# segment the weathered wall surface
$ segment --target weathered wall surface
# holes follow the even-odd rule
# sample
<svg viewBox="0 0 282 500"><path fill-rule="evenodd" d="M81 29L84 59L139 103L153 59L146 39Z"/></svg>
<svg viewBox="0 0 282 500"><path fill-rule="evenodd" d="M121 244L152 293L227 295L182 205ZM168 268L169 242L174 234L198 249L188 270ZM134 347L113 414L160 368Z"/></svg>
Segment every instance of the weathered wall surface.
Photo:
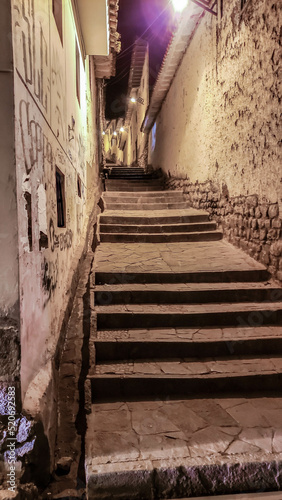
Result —
<svg viewBox="0 0 282 500"><path fill-rule="evenodd" d="M17 201L16 188L16 172L14 146L14 118L13 114L14 102L13 84L14 80L13 71L13 55L11 33L12 28L11 9L10 1L2 0L0 7L0 44L1 48L0 55L0 127L1 131L0 138L1 163L0 190L0 242L1 246L0 273L1 292L0 297L0 400L4 402L5 382L11 381L18 386L19 380L20 360L19 337L19 295L18 276L19 272L18 255Z"/></svg>
<svg viewBox="0 0 282 500"><path fill-rule="evenodd" d="M268 265L277 273L278 269L277 252L271 258L270 247L280 236L282 209L282 188L281 153L279 149L279 109L281 96L279 60L281 60L281 49L279 43L279 29L282 17L282 2L263 0L248 0L242 12L240 0L223 3L223 17L219 20L208 14L204 16L188 48L167 96L150 137L150 158L155 168L162 167L167 175L176 178L179 182L171 181L175 186L182 185L195 206L208 207L214 215L220 217L228 237ZM280 205L280 220L277 212Z"/></svg>
<svg viewBox="0 0 282 500"><path fill-rule="evenodd" d="M0 120L1 132L0 137L1 159L0 196L1 230L1 250L0 273L1 286L0 307L0 315L4 316L8 315L18 317L17 305L18 299L18 261L17 238L17 217L16 194L16 180L14 146L14 122L12 109L14 105L13 82L13 58L12 43L10 35L11 31L11 15L10 2L4 1L1 5L0 28L0 40L1 44L0 59L0 99L1 111Z"/></svg>
<svg viewBox="0 0 282 500"><path fill-rule="evenodd" d="M34 413L50 412L50 428L54 423L51 418L52 410L52 384L56 383L52 372L54 357L65 312L68 303L72 278L82 252L90 214L99 195L99 178L96 141L96 112L95 77L93 61L86 58L85 63L79 55L80 85L80 103L77 98L76 77L76 33L70 0L63 1L63 43L60 38L53 14L51 0L12 0L13 20L13 40L15 64L14 76L15 80L16 150L17 171L20 277L21 335L21 382L24 407ZM65 182L65 227L57 226L56 167L63 173ZM48 407L42 408L42 395L49 396Z"/></svg>
<svg viewBox="0 0 282 500"><path fill-rule="evenodd" d="M157 140L153 158L154 166L158 165L171 174L188 177L194 182L215 179L227 185L231 195L250 194L256 193L261 197L266 196L271 202L277 202L280 189L279 168L282 162L278 152L279 130L279 104L281 96L279 86L279 60L281 56L279 41L279 27L281 23L281 3L267 0L248 1L244 11L240 11L241 2L237 0L224 3L223 17L218 23L214 16L206 14L195 34L174 80L157 121Z"/></svg>
<svg viewBox="0 0 282 500"><path fill-rule="evenodd" d="M140 88L133 88L130 97L134 97L137 101L133 104L129 103L129 106L132 110L129 123L127 125L127 135L126 142L123 154L123 161L125 165L132 165L133 163L137 163L144 167L143 155L146 142L146 136L141 130L142 123L143 123L149 102L149 51L147 51L145 58L140 81Z"/></svg>

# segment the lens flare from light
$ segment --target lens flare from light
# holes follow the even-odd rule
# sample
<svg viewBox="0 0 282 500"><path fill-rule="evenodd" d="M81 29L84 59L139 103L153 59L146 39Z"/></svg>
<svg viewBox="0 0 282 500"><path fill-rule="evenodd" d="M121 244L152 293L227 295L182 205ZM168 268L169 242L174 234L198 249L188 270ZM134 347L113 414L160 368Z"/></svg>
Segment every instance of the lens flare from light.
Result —
<svg viewBox="0 0 282 500"><path fill-rule="evenodd" d="M188 0L172 0L172 3L175 11L177 12L181 12L186 8L188 4Z"/></svg>

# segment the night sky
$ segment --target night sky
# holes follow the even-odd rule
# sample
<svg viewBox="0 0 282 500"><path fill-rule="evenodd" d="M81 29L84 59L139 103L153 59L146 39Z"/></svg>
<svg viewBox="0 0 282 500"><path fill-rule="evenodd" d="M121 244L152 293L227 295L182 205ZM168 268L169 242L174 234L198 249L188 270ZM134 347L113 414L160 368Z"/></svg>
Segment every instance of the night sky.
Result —
<svg viewBox="0 0 282 500"><path fill-rule="evenodd" d="M141 36L149 42L150 46L150 88L153 86L162 62L166 49L171 37L173 22L172 8L169 4L169 0L119 0L119 18L118 31L121 35L122 50L117 57L117 68L116 77L112 78L108 81L106 94L107 98L106 115L107 118L116 118L124 115L125 107L125 97L127 93L130 64L132 52L132 46L137 38Z"/></svg>

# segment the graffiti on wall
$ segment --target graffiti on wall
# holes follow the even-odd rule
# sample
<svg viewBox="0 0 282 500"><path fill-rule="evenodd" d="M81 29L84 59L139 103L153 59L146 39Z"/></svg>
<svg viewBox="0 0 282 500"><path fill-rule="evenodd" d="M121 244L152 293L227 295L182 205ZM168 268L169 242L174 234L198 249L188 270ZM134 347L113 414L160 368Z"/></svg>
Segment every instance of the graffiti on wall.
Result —
<svg viewBox="0 0 282 500"><path fill-rule="evenodd" d="M19 106L19 117L21 134L21 138L24 158L26 174L29 175L34 166L38 164L40 156L42 155L43 163L43 173L44 171L46 161L52 166L53 158L52 146L43 130L42 125L31 116L31 103L21 100Z"/></svg>
<svg viewBox="0 0 282 500"><path fill-rule="evenodd" d="M44 259L42 265L42 286L47 295L47 299L45 300L44 307L45 307L50 300L55 291L57 287L58 281L58 255L55 261L51 261L47 260L44 256Z"/></svg>
<svg viewBox="0 0 282 500"><path fill-rule="evenodd" d="M54 220L50 219L49 227L49 231L50 247L52 252L54 252L56 248L57 249L61 251L63 251L72 247L73 237L73 233L71 229L66 230L64 233L56 234L55 230L55 226L53 221Z"/></svg>
<svg viewBox="0 0 282 500"><path fill-rule="evenodd" d="M66 94L64 74L63 70L64 66L63 62L60 58L59 53L57 49L53 48L52 58L51 79L53 92L52 93L52 107L54 111L52 123L54 129L57 137L64 141L65 139L65 130L64 126L65 120L65 92Z"/></svg>
<svg viewBox="0 0 282 500"><path fill-rule="evenodd" d="M44 19L47 19L47 14L44 10L35 13L34 0L14 0L14 17L16 44L16 55L17 71L24 80L26 84L33 87L34 94L47 113L49 108L50 94L50 74L49 65L48 46L43 27Z"/></svg>

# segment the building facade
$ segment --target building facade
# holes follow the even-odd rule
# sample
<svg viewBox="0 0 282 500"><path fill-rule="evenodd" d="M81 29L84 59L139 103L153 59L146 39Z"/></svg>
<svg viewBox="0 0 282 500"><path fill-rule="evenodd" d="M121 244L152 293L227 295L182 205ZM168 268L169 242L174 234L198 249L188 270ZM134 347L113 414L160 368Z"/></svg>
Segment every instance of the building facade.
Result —
<svg viewBox="0 0 282 500"><path fill-rule="evenodd" d="M2 154L1 205L1 257L0 272L2 287L0 300L1 334L0 338L1 364L1 394L5 400L6 385L16 385L19 410L41 421L51 449L54 445L56 430L56 369L65 324L68 318L77 278L78 264L88 244L87 236L95 221L101 188L99 176L99 147L102 129L102 81L115 73L115 54L119 49L119 37L116 31L118 2L114 0L96 0L91 3L78 0L6 0L1 3L1 98L1 150Z"/></svg>

